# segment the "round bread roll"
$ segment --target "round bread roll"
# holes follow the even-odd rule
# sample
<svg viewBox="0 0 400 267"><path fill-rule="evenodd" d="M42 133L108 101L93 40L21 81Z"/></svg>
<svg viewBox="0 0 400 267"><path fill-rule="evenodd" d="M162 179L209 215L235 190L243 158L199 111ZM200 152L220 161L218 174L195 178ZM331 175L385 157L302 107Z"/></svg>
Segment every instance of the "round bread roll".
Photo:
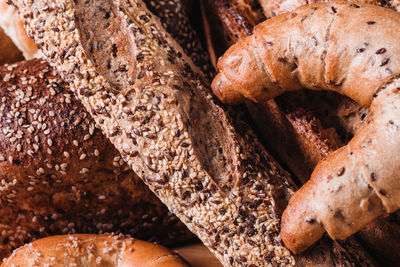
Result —
<svg viewBox="0 0 400 267"><path fill-rule="evenodd" d="M107 138L96 128L93 120L69 90L68 86L47 63L37 59L0 67L0 206L0 259L9 255L12 250L34 239L56 234L119 232L130 234L141 239L156 241L166 244L183 241L193 237L175 216L171 214L168 210L127 166Z"/></svg>
<svg viewBox="0 0 400 267"><path fill-rule="evenodd" d="M138 240L120 235L111 235L107 234L101 235L96 235L83 234L79 235L65 235L49 237L35 241L20 248L14 251L12 255L4 261L1 267L16 266L25 267L32 266L74 266L78 267L101 266L129 266L170 267L183 267L188 265L179 255L159 245L152 243Z"/></svg>
<svg viewBox="0 0 400 267"><path fill-rule="evenodd" d="M32 39L28 36L24 27L23 23L19 17L18 11L12 6L7 4L5 0L0 0L0 26L8 36L13 41L15 45L23 54L26 59L30 59L36 57L40 57L40 53L36 45Z"/></svg>

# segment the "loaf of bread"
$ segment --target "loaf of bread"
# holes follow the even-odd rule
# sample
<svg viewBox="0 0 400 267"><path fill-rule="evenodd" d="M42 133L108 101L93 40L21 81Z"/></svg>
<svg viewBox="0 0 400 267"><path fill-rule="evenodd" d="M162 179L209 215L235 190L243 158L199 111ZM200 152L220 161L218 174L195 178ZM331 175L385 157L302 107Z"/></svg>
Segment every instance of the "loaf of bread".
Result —
<svg viewBox="0 0 400 267"><path fill-rule="evenodd" d="M152 243L146 242L122 235L105 235L76 234L74 235L65 235L48 237L43 239L37 240L15 250L12 255L1 264L1 267L10 267L14 266L25 267L54 266L73 266L80 267L103 266L137 266L160 267L188 267L189 265L177 254L159 245Z"/></svg>
<svg viewBox="0 0 400 267"><path fill-rule="evenodd" d="M47 63L36 59L0 67L0 121L1 125L0 140L0 175L1 179L0 204L0 258L8 256L12 250L34 239L54 234L116 232L129 233L143 239L157 241L167 244L188 240L192 236L179 220L173 216L123 161L116 150L95 126L94 122L77 99L73 95L68 86Z"/></svg>
<svg viewBox="0 0 400 267"><path fill-rule="evenodd" d="M398 72L397 58L393 56L398 54L396 43L396 26L400 21L399 14L388 9L375 6L351 4L330 4L310 5L287 14L276 17L258 25L254 35L232 46L219 62L219 67L221 71L213 82L213 89L220 98L229 102L237 102L242 96L261 102L274 97L288 90L297 90L305 87L313 89L332 90L348 96L363 105L369 106L372 101L371 114L367 125L361 129L347 146L335 151L316 167L309 182L299 190L292 199L283 216L282 236L285 243L292 251L301 252L322 235L324 227L332 238L343 239L351 235L380 215L398 210L397 191L399 186L394 177L399 165L389 159L394 157L394 153L398 144L392 130L386 128L385 123L393 124L396 117L396 111L390 112L388 108L393 107L397 101L390 88L396 83L383 84L389 77ZM308 26L313 32L303 31ZM374 41L370 42L370 35L374 36ZM346 18L351 14L354 19ZM306 43L308 36L311 41ZM379 88L383 89L378 95ZM292 47L288 52L287 47ZM379 24L384 30L380 30Z"/></svg>
<svg viewBox="0 0 400 267"><path fill-rule="evenodd" d="M247 125L240 124L234 129L231 118L215 101L208 90L200 81L201 75L191 61L147 10L141 1L22 1L14 1L27 23L28 30L49 60L55 64L99 125L128 163L167 206L203 241L225 266L236 266L291 265L310 266L336 264L350 265L358 262L367 265L374 265L365 254L335 249L321 251L317 248L304 256L295 257L281 244L279 231L280 213L292 191L293 186L287 175L261 146ZM100 5L108 16L100 16L96 13ZM39 24L44 31L38 32Z"/></svg>

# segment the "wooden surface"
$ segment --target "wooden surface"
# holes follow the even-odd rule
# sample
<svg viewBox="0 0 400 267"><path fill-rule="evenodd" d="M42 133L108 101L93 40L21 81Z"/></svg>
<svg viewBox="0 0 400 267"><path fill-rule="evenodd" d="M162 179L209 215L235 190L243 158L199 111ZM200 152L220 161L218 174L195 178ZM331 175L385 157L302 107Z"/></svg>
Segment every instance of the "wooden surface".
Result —
<svg viewBox="0 0 400 267"><path fill-rule="evenodd" d="M201 244L194 244L187 246L183 247L173 250L175 251L190 263L192 267L222 267L222 266L212 253L203 245Z"/></svg>

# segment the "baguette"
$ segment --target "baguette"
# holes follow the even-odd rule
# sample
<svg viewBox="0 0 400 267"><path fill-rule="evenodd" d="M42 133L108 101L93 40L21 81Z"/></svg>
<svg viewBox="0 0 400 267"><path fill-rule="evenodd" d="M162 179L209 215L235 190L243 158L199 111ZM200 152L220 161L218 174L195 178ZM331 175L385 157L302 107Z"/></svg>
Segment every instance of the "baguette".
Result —
<svg viewBox="0 0 400 267"><path fill-rule="evenodd" d="M350 267L358 261L367 266L375 264L365 255L331 249L323 254L317 249L304 256L295 257L281 244L279 232L280 212L294 188L287 175L263 149L246 125L241 125L235 130L227 113L219 106L199 79L201 75L191 61L165 32L158 21L148 12L141 1L78 1L74 2L36 1L22 1L14 1L27 23L29 31L48 59L56 65L67 81L73 84L74 91L128 163L157 195L209 248L225 266L241 266L286 265L315 266L319 264L339 264ZM106 11L107 19L102 16L95 16L99 4ZM54 31L55 24L58 30Z"/></svg>
<svg viewBox="0 0 400 267"><path fill-rule="evenodd" d="M0 175L1 179L0 194L0 259L6 257L16 248L35 239L54 234L63 234L81 232L93 233L116 232L128 233L146 240L158 241L164 244L171 244L194 238L180 221L169 212L166 208L120 158L119 153L95 126L94 122L82 105L74 96L68 86L48 63L41 60L37 59L0 67L0 123L2 131L0 133Z"/></svg>
<svg viewBox="0 0 400 267"><path fill-rule="evenodd" d="M397 58L389 55L397 55L398 49L395 45L391 45L397 37L394 29L400 21L399 16L396 12L378 6L339 3L311 5L298 9L294 12L279 16L257 26L254 35L241 41L230 48L218 64L221 71L213 82L213 90L223 100L234 103L238 100L237 93L255 101L263 101L276 96L287 90L298 90L304 87L323 90L332 90L348 96L363 105L368 106L372 103L370 119L365 127L358 132L348 145L334 152L316 167L309 181L292 198L283 216L282 235L285 244L296 253L304 251L308 246L321 237L325 229L332 238L343 239L355 233L378 216L395 211L400 204L397 198L399 186L394 177L399 167L393 160L398 142L386 124L396 119L397 112L389 112L389 107L393 108L397 100L392 88L396 83L395 79L385 83L388 78L397 73ZM381 32L378 27L367 27L375 24L384 26L385 30ZM289 51L281 46L288 46L284 38L290 38ZM310 33L306 33L303 29L315 25ZM337 40L352 40L340 46ZM262 61L263 71L256 65L258 60ZM249 72L259 79L247 79ZM306 36L310 38L310 43L301 41ZM378 41L369 42L371 34ZM354 15L354 19L346 19L350 13ZM377 159L384 167L375 164ZM234 60L241 54L241 61ZM375 63L367 60L372 57ZM391 156L385 154L385 148Z"/></svg>
<svg viewBox="0 0 400 267"><path fill-rule="evenodd" d="M103 266L138 266L161 267L188 267L189 265L177 254L159 245L135 239L121 235L99 235L77 234L73 235L54 236L34 241L18 249L8 258L1 264L1 267L8 267L17 266L21 267L46 266L73 266L80 267Z"/></svg>

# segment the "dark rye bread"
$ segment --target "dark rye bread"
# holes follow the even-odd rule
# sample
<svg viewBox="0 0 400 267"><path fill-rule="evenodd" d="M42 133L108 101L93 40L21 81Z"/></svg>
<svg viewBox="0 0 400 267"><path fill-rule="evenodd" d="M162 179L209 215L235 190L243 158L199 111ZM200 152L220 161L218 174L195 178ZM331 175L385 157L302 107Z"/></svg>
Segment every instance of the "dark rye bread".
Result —
<svg viewBox="0 0 400 267"><path fill-rule="evenodd" d="M80 1L59 3L50 1L15 1L27 23L29 31L50 61L56 64L63 75L73 86L75 92L131 167L138 173L145 182L190 229L196 233L225 266L294 266L375 266L361 249L342 248L336 243L325 241L304 255L293 257L281 243L279 232L280 214L294 188L289 177L263 148L254 136L250 128L227 115L210 94L209 89L200 82L196 68L179 47L164 31L159 23L145 8L141 1ZM95 15L98 5L111 12L107 19ZM99 42L102 48L88 52L90 47L96 47ZM115 57L111 52L113 47L117 47ZM233 129L232 121L239 126Z"/></svg>
<svg viewBox="0 0 400 267"><path fill-rule="evenodd" d="M114 147L95 126L94 122L70 90L68 86L45 61L31 60L0 67L0 183L0 258L6 257L17 247L38 238L56 234L118 232L130 234L140 238L169 244L189 239L193 236L184 226L153 194L123 161Z"/></svg>
<svg viewBox="0 0 400 267"><path fill-rule="evenodd" d="M246 103L256 124L259 129L264 141L271 147L283 162L297 177L299 181L303 183L307 181L316 164L330 153L347 143L347 142L361 126L368 113L368 109L362 108L356 103L348 98L335 93L302 91L298 92L288 93L264 104ZM389 219L381 218L372 223L355 236L383 265L396 265L400 260L400 238L399 216L395 212ZM243 23L246 19L247 14L236 8L238 1L222 0L207 0L207 10L211 10L219 16L219 20L205 16L206 20L213 20L213 32L207 36L209 40L217 40L219 36L245 37L247 32L253 31L251 21L254 21L254 15L259 14L258 7L253 13L252 17L247 19L248 23ZM230 45L232 41L224 44L213 42L212 53ZM232 20L227 23L228 14L235 14L241 18ZM393 244L391 252L387 250L388 243ZM384 2L391 7L396 5L390 2ZM248 25L248 29L239 29L244 25ZM263 16L259 16L259 20L263 20Z"/></svg>

